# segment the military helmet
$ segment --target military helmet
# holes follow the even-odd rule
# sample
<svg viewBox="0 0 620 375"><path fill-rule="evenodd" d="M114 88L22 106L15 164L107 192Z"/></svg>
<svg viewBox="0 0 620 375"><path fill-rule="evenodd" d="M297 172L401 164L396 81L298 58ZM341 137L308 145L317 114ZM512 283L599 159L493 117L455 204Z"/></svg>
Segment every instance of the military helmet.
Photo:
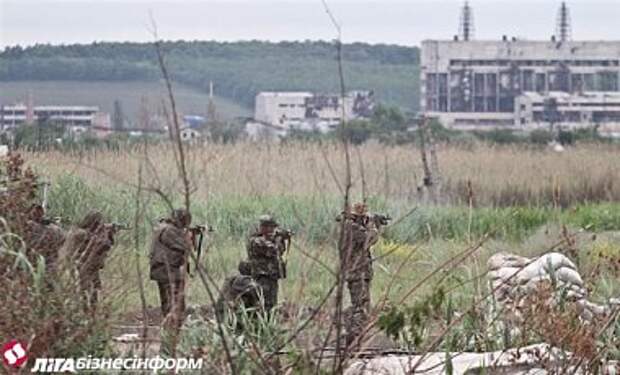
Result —
<svg viewBox="0 0 620 375"><path fill-rule="evenodd" d="M192 219L191 215L186 209L178 208L179 209L174 209L171 214L171 221L176 225L180 227L184 226L185 223L191 223L191 219Z"/></svg>
<svg viewBox="0 0 620 375"><path fill-rule="evenodd" d="M366 215L368 211L368 208L366 204L361 202L354 203L352 213L353 213L357 215Z"/></svg>
<svg viewBox="0 0 620 375"><path fill-rule="evenodd" d="M271 226L277 226L278 224L276 220L272 215L266 214L265 215L261 215L259 218L259 221L260 225Z"/></svg>
<svg viewBox="0 0 620 375"><path fill-rule="evenodd" d="M85 215L83 219L79 222L78 227L82 229L91 229L91 230L95 229L103 223L104 219L102 214L100 211L92 210Z"/></svg>

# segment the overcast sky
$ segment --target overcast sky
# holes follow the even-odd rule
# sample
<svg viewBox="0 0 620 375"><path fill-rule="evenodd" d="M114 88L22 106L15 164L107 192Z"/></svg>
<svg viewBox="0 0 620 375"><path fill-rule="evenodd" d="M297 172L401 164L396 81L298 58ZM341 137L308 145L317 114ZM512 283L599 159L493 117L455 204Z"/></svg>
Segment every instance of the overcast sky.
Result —
<svg viewBox="0 0 620 375"><path fill-rule="evenodd" d="M235 41L255 39L275 41L333 39L335 34L320 0L186 0L164 1L138 0L78 0L68 1L46 0L0 0L0 48L14 44L29 45L37 43L89 43L95 41L148 41L152 39L148 31L150 10L157 21L160 38L169 39ZM333 13L342 25L344 42L358 41L407 45L418 45L421 40L451 38L457 31L461 0L328 0ZM560 1L552 0L472 0L475 20L475 35L477 39L499 39L503 34L531 39L548 39L554 33L556 16ZM574 39L620 39L620 0L569 0L568 4L571 12Z"/></svg>

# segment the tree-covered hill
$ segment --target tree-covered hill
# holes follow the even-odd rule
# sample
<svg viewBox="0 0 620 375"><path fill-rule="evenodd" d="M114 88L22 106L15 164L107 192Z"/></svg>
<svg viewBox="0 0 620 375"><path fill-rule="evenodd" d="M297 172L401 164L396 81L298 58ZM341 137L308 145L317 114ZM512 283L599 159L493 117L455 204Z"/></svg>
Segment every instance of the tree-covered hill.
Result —
<svg viewBox="0 0 620 375"><path fill-rule="evenodd" d="M322 92L338 91L336 51L332 43L317 41L271 43L258 41L237 42L172 41L162 43L172 75L176 81L204 91L208 89L209 81L213 81L218 95L235 101L245 106L252 107L256 92L268 90L306 90ZM160 78L153 43L125 43L105 42L86 45L37 45L30 47L9 47L0 53L0 81L54 81L58 80L83 81L154 81ZM415 111L418 103L419 48L388 45L374 45L355 43L343 45L344 70L347 89L374 89L379 101Z"/></svg>

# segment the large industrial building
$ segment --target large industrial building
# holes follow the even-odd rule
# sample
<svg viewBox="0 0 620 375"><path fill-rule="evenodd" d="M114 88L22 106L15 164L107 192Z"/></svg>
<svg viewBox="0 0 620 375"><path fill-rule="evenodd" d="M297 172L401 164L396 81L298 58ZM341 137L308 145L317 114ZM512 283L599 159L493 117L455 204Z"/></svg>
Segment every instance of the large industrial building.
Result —
<svg viewBox="0 0 620 375"><path fill-rule="evenodd" d="M599 125L607 128L620 127L620 41L573 41L571 35L569 8L563 3L558 13L556 34L545 41L521 40L504 36L494 41L474 40L473 15L471 7L466 3L462 12L459 34L451 40L427 40L422 43L421 64L421 109L429 117L437 118L448 127L467 129L481 129L503 127L526 130L542 126L577 127Z"/></svg>

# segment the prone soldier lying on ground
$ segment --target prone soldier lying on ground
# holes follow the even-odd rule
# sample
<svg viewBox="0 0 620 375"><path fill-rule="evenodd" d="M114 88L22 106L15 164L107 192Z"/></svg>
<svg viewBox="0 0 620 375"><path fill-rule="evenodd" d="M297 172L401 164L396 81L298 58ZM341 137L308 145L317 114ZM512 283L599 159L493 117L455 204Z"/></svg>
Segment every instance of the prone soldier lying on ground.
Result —
<svg viewBox="0 0 620 375"><path fill-rule="evenodd" d="M256 309L260 307L260 294L261 296L260 286L251 278L251 268L249 262L245 261L240 261L238 267L239 274L226 278L223 284L217 301L215 305L215 312L221 319L225 318L225 314L228 309L233 312L237 312L239 308L252 309Z"/></svg>

